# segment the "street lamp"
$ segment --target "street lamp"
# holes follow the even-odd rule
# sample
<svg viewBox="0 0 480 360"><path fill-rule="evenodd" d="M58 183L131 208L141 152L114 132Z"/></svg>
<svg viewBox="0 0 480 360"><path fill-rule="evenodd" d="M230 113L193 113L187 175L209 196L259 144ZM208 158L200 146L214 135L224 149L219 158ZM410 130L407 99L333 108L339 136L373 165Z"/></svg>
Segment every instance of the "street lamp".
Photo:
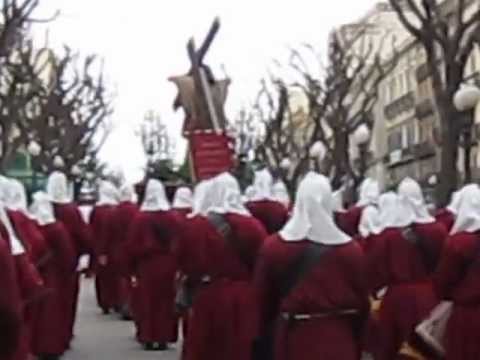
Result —
<svg viewBox="0 0 480 360"><path fill-rule="evenodd" d="M309 153L311 161L311 165L310 168L318 170L321 162L325 157L327 151L325 145L320 141L316 141L311 147Z"/></svg>
<svg viewBox="0 0 480 360"><path fill-rule="evenodd" d="M29 153L32 157L36 157L39 156L42 150L41 146L36 142L32 140L29 144L28 143L27 149ZM32 192L37 190L37 173L35 164L33 164L32 169L32 182L31 187L32 185Z"/></svg>
<svg viewBox="0 0 480 360"><path fill-rule="evenodd" d="M467 84L460 87L460 88L455 94L453 100L455 106L460 115L459 121L461 121L461 132L463 140L464 154L464 168L465 174L464 183L470 183L472 179L471 172L471 166L472 128L474 122L473 115L473 111L480 101L480 89L476 86Z"/></svg>
<svg viewBox="0 0 480 360"><path fill-rule="evenodd" d="M353 134L353 138L358 148L359 158L359 168L360 178L362 182L366 174L367 169L367 165L368 147L371 135L371 131L366 124L362 124L357 128Z"/></svg>

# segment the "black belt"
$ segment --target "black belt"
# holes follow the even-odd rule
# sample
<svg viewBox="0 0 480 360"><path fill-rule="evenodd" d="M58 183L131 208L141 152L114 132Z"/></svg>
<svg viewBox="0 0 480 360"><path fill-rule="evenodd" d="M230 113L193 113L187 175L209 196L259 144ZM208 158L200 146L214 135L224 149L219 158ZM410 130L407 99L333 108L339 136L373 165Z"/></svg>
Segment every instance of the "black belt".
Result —
<svg viewBox="0 0 480 360"><path fill-rule="evenodd" d="M336 311L320 313L295 313L283 312L280 314L280 318L285 321L289 322L290 321L307 321L317 319L321 319L342 316L354 315L358 314L358 310L352 309L348 309L346 310Z"/></svg>

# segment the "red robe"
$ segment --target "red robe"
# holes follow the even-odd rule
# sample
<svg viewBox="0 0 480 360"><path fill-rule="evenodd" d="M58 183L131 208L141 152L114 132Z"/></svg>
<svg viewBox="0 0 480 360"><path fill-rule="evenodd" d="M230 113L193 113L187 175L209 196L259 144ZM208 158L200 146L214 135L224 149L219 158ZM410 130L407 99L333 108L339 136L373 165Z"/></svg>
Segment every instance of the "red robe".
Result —
<svg viewBox="0 0 480 360"><path fill-rule="evenodd" d="M112 251L112 257L111 261L118 280L117 296L119 304L124 306L131 304L131 294L132 290L130 280L130 273L128 267L128 251L127 247L128 241L128 234L130 227L139 211L138 206L131 202L127 201L121 203L116 207L114 216L113 229L116 243Z"/></svg>
<svg viewBox="0 0 480 360"><path fill-rule="evenodd" d="M250 360L252 343L258 332L258 320L254 289L251 281L255 262L260 248L267 234L261 223L256 218L227 213L226 218L231 228L231 236L238 249L234 250L207 219L200 216L190 219L183 234L179 257L182 271L193 281L208 277L209 281L205 282L199 286L190 315L187 338L184 344L183 359L188 360Z"/></svg>
<svg viewBox="0 0 480 360"><path fill-rule="evenodd" d="M295 359L310 360L324 359L347 360L360 359L360 332L368 316L369 307L367 287L365 281L365 269L364 258L360 247L354 240L344 245L332 247L310 273L306 275L284 299L279 298L278 290L281 286L285 271L301 254L309 244L310 241L286 242L276 235L268 239L262 250L256 271L255 282L260 298L261 319L264 325L275 322L275 360L291 360ZM326 318L298 321L290 324L280 317L279 313L300 314L326 314L341 310L357 310L357 315L333 315Z"/></svg>
<svg viewBox="0 0 480 360"><path fill-rule="evenodd" d="M138 328L137 338L142 343L146 344L155 342L165 344L177 341L177 320L174 303L175 297L175 277L177 269L177 264L173 249L173 245L178 234L177 220L173 212L154 211L156 212L140 212L134 220L129 231L128 248L132 271L138 282L136 290L138 305L135 316Z"/></svg>
<svg viewBox="0 0 480 360"><path fill-rule="evenodd" d="M377 239L376 248L366 255L371 258L367 261L371 267L376 261L380 261L374 272L370 271L369 276L376 275L380 278L370 280L377 287L373 291L388 285L388 289L382 303L378 315L375 353L377 360L390 360L400 358L410 358L398 356L403 344L407 343L429 359L431 355L426 348L417 342L414 335L414 329L430 312L439 302L439 298L434 294L431 275L437 264L441 254L447 234L442 224L436 222L429 224L416 224L411 226L420 238L421 245L414 245L402 236L401 229L386 229ZM377 260L372 260L372 256Z"/></svg>
<svg viewBox="0 0 480 360"><path fill-rule="evenodd" d="M273 234L281 230L287 221L288 219L288 210L280 203L275 201L269 200L262 200L258 201L252 201L246 204L246 206L252 215L262 223L267 231L268 234Z"/></svg>
<svg viewBox="0 0 480 360"><path fill-rule="evenodd" d="M435 216L437 221L443 224L448 232L449 234L452 229L456 219L456 216L449 210L445 208L446 209L440 209Z"/></svg>
<svg viewBox="0 0 480 360"><path fill-rule="evenodd" d="M38 228L49 247L52 256L40 267L40 271L46 286L50 291L49 296L41 300L36 307L36 314L35 318L33 343L32 345L33 353L39 356L46 354L51 355L62 355L68 345L65 340L69 333L69 322L67 318L70 305L67 296L72 276L75 272L76 260L73 243L69 234L61 222L52 223Z"/></svg>
<svg viewBox="0 0 480 360"><path fill-rule="evenodd" d="M446 360L475 360L480 359L480 344L479 340L480 328L480 274L479 270L480 252L480 240L478 234L462 232L449 237L437 271L434 278L436 290L441 299L453 301L454 305L453 311L447 326L446 339Z"/></svg>
<svg viewBox="0 0 480 360"><path fill-rule="evenodd" d="M16 352L20 344L20 337L22 326L21 305L20 290L18 286L17 277L14 258L11 254L10 244L4 236L0 236L0 282L1 286L0 297L0 359L14 360L13 354Z"/></svg>
<svg viewBox="0 0 480 360"><path fill-rule="evenodd" d="M338 227L344 232L350 236L354 236L358 235L358 230L360 222L364 207L355 206L350 208L347 212L341 213L336 213L336 222Z"/></svg>
<svg viewBox="0 0 480 360"><path fill-rule="evenodd" d="M84 221L82 216L78 208L74 203L62 204L54 203L55 218L59 221L63 223L73 241L77 264L80 256L84 254L93 254L93 250L90 231L88 226ZM77 271L71 278L68 292L66 296L70 305L68 313L66 314L69 324L69 332L66 341L69 344L73 337L73 332L77 310L80 280L80 275Z"/></svg>
<svg viewBox="0 0 480 360"><path fill-rule="evenodd" d="M120 305L118 297L119 282L119 278L116 273L115 255L114 252L117 248L115 227L116 223L115 213L116 209L115 206L107 205L103 205L94 207L90 219L90 224L94 241L95 254L97 260L96 267L96 277L95 282L97 299L99 307L105 312ZM98 261L103 256L107 262L106 264L102 264Z"/></svg>

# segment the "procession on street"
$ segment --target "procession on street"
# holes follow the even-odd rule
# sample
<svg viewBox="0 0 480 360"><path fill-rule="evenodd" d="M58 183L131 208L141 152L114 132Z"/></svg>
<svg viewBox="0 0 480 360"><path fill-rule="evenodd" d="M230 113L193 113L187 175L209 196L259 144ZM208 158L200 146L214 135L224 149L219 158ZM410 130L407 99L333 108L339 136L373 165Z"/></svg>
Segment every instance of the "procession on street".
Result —
<svg viewBox="0 0 480 360"><path fill-rule="evenodd" d="M165 7L141 0L144 10L121 5L115 11L105 1L89 6L58 1L53 10L40 0L3 0L0 13L0 360L158 359L211 360L480 360L480 2L467 0L381 1L358 21L339 23L323 4L311 5L291 28L260 9L257 15L237 4L212 6L223 16L215 17L201 43L194 35L186 42L186 55L171 60L170 53L181 54L182 40L165 41L160 66L143 54L158 40L147 42L153 22L145 21ZM327 27L326 42L319 48L302 40L318 28L305 20L319 11ZM286 58L273 58L277 38L296 31L302 28ZM148 92L167 86L174 112L165 123L156 106L166 100ZM97 44L99 50L87 56L64 43L65 39ZM154 104L140 122L122 124L153 98ZM212 18L212 9L189 3L198 21ZM272 4L280 19L292 18L293 5ZM155 75L181 67L189 68L158 83ZM238 27L237 18L249 17L254 34ZM173 3L170 20L185 14L183 6ZM224 57L234 66L231 72L211 58ZM139 62L129 68L119 54ZM268 68L263 79L256 71L264 65ZM225 17L228 31L220 32ZM251 90L252 78L260 89ZM111 85L116 76L121 86Z"/></svg>

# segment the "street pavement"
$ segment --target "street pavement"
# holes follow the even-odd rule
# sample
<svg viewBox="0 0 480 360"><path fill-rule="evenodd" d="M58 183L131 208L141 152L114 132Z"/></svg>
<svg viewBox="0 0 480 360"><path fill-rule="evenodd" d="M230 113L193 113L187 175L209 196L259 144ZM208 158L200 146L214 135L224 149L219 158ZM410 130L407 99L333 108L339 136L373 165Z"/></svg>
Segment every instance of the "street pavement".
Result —
<svg viewBox="0 0 480 360"><path fill-rule="evenodd" d="M179 358L177 348L180 346L171 347L167 352L146 352L134 341L134 328L132 323L120 320L118 316L114 315L102 315L95 302L94 284L92 280L84 280L81 291L78 317L75 332L75 339L72 345L72 349L67 353L63 359L68 360L162 360L175 360Z"/></svg>

